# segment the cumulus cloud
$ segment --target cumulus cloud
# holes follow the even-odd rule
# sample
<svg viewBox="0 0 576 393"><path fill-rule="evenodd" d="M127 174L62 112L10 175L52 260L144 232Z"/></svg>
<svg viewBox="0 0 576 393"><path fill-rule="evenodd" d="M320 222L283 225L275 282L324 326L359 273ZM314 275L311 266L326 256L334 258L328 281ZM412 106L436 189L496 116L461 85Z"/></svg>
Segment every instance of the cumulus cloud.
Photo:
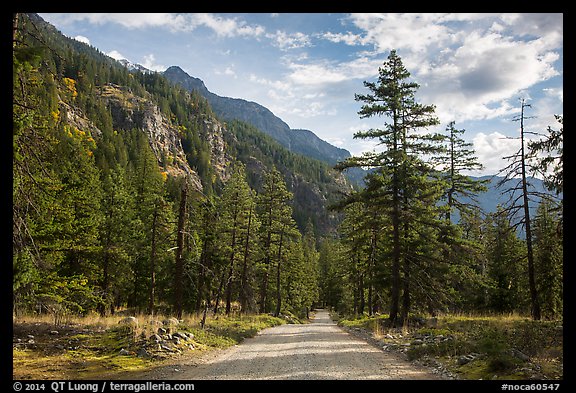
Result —
<svg viewBox="0 0 576 393"><path fill-rule="evenodd" d="M483 34L477 32L469 35L448 61L431 68L425 75L426 84L423 88L423 94L451 117L466 119L494 118L508 113L511 109L507 101L516 96L525 89L559 74L553 64L560 57L554 52L541 52L535 42L519 42L495 33Z"/></svg>
<svg viewBox="0 0 576 393"><path fill-rule="evenodd" d="M202 14L188 14L191 30L202 25L211 29L219 36L225 37L244 36L258 37L264 33L265 31L264 27L257 25L249 25L245 22L237 18L226 18L211 14L202 13Z"/></svg>
<svg viewBox="0 0 576 393"><path fill-rule="evenodd" d="M113 50L105 54L108 55L110 57L114 58L112 59L119 60L126 59L126 57L116 50Z"/></svg>
<svg viewBox="0 0 576 393"><path fill-rule="evenodd" d="M220 16L206 13L190 14L160 13L67 13L65 14L42 14L46 19L58 25L66 25L80 21L99 25L111 23L120 25L126 28L133 29L139 29L151 27L165 28L173 32L191 31L199 27L206 27L213 30L219 36L227 37L240 36L258 36L264 33L265 29L261 26L257 25L249 25L245 22L236 18L227 18Z"/></svg>
<svg viewBox="0 0 576 393"><path fill-rule="evenodd" d="M149 54L145 56L144 56L143 60L142 65L143 66L148 69L153 71L157 71L160 72L165 70L168 68L164 65L162 65L156 64L156 59L154 55L155 54Z"/></svg>
<svg viewBox="0 0 576 393"><path fill-rule="evenodd" d="M60 13L58 14L43 14L44 18L59 25L67 25L78 21L101 25L103 24L112 23L118 24L127 28L134 29L148 27L165 27L176 31L186 29L186 21L184 16L176 14L164 13Z"/></svg>
<svg viewBox="0 0 576 393"><path fill-rule="evenodd" d="M80 35L78 35L73 38L76 40L82 42L86 44L90 45L90 41L87 37Z"/></svg>
<svg viewBox="0 0 576 393"><path fill-rule="evenodd" d="M473 139L473 144L476 155L479 161L483 163L484 167L484 173L496 173L510 163L502 158L516 154L520 147L520 143L519 139L511 139L498 132L493 132L489 134L479 132Z"/></svg>
<svg viewBox="0 0 576 393"><path fill-rule="evenodd" d="M353 21L354 25L364 31L364 36L361 40L362 43L374 45L377 51L383 52L398 48L402 48L408 51L417 52L427 50L432 46L437 47L442 46L445 42L450 40L451 36L449 28L442 24L438 23L441 15L429 13L419 14L401 14L384 13L380 14L352 14L350 18Z"/></svg>
<svg viewBox="0 0 576 393"><path fill-rule="evenodd" d="M561 14L352 14L349 18L361 33L326 33L321 36L325 39L350 45L363 45L373 47L373 56L378 53L386 55L392 49L398 49L405 65L417 82L421 84L420 96L425 102L434 103L441 118L463 120L493 118L510 114L514 107L507 102L526 89L560 74L556 67L560 56L563 29ZM371 73L375 77L377 67Z"/></svg>
<svg viewBox="0 0 576 393"><path fill-rule="evenodd" d="M265 35L272 40L272 44L280 49L284 51L301 48L307 47L311 46L311 38L307 35L303 33L299 32L293 33L288 33L284 31L277 30L275 33Z"/></svg>

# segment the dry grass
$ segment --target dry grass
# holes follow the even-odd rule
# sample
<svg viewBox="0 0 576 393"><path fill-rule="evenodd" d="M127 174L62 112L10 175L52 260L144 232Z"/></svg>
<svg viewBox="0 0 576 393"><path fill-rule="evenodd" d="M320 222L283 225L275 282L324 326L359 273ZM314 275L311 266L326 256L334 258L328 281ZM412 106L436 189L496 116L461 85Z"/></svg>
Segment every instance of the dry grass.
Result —
<svg viewBox="0 0 576 393"><path fill-rule="evenodd" d="M450 339L436 341L428 339L425 345L410 345L407 353L411 359L419 359L425 356L433 357L445 364L447 368L464 379L493 378L496 374L498 378L543 379L560 379L563 374L563 321L534 321L528 316L515 313L506 314L466 313L439 314L436 319L420 318L424 324L409 327L397 328L387 327L385 315L339 320L340 325L370 332L374 338L383 342L396 345L401 349L416 338L442 336ZM461 366L458 362L459 358L470 353L481 354L477 360Z"/></svg>
<svg viewBox="0 0 576 393"><path fill-rule="evenodd" d="M161 323L173 317L162 314L151 315L143 314L134 315L138 324L124 324L120 322L128 316L120 315L102 317L96 313L84 316L68 316L65 323L55 326L53 315L22 315L13 318L14 337L13 356L13 379L111 379L122 378L158 365L159 361L191 351L190 356L194 356L206 350L228 347L256 334L261 329L285 322L280 319L264 315L230 316L207 317L205 329L200 328L201 316L186 313L179 322L177 330L195 334L193 340L175 344L180 351L168 352L151 350L151 358L137 356L136 351L149 343L152 336L159 333L158 328L174 328ZM121 349L127 350L130 355L126 356L121 354ZM187 346L193 343L193 349Z"/></svg>
<svg viewBox="0 0 576 393"><path fill-rule="evenodd" d="M55 317L51 314L38 314L13 316L13 324L39 324L52 325L56 330L61 326L79 326L101 330L105 330L116 327L129 316L123 313L119 313L102 317L99 313L91 313L84 316L74 315L65 316L60 323L55 323ZM147 337L155 333L161 322L173 318L173 316L162 314L155 314L153 315L141 313L130 315L137 319L138 325L134 327L135 335L144 335ZM181 320L182 325L191 326L200 326L201 316L194 314L184 314Z"/></svg>

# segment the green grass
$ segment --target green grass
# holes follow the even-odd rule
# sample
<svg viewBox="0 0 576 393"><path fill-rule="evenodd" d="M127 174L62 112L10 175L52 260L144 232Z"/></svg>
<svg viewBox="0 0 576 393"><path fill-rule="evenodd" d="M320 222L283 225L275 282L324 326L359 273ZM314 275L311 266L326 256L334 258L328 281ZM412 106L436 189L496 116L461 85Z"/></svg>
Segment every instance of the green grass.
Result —
<svg viewBox="0 0 576 393"><path fill-rule="evenodd" d="M265 314L259 315L237 316L230 317L220 316L216 319L208 319L203 330L198 324L180 326L182 330L193 333L195 337L194 341L203 346L215 348L225 348L239 343L246 338L254 337L260 330L285 323L282 319L273 317Z"/></svg>
<svg viewBox="0 0 576 393"><path fill-rule="evenodd" d="M548 379L562 378L563 348L562 321L536 321L517 315L457 315L449 314L438 317L435 327L424 326L399 329L390 329L386 323L387 315L369 317L365 316L340 320L339 324L346 327L363 329L372 333L373 337L389 343L414 343L416 338L424 338L425 345L411 345L406 353L410 361L432 356L439 360L451 371L464 379L527 379L537 377ZM465 364L459 364L458 358L475 353L475 359ZM528 360L518 355L518 352L528 357ZM392 334L395 338L391 339L388 333Z"/></svg>

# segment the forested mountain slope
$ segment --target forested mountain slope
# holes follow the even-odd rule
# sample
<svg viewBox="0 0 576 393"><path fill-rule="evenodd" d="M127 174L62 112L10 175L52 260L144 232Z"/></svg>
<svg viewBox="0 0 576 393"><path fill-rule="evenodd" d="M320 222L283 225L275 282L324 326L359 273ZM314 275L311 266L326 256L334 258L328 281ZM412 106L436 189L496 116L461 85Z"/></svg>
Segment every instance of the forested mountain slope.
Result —
<svg viewBox="0 0 576 393"><path fill-rule="evenodd" d="M35 307L83 312L96 309L103 313L122 305L151 310L159 306L190 310L226 302L228 312L233 299L239 299L246 310L279 308L281 296L291 295L282 307L309 307L315 289L296 291L294 285L316 285L313 274L305 274L307 254L303 234L312 237L334 231L339 218L325 206L351 187L341 174L320 161L294 154L252 126L237 121L226 124L219 120L204 97L172 84L163 75L127 67L87 45L64 36L35 14L14 14L13 97L13 204L14 306L26 310ZM273 268L279 280L271 280ZM265 212L283 212L283 217ZM293 278L285 282L284 274ZM277 296L265 296L275 291Z"/></svg>
<svg viewBox="0 0 576 393"><path fill-rule="evenodd" d="M276 116L268 109L260 104L242 99L219 96L209 91L202 80L189 75L178 66L170 66L163 74L170 80L178 84L189 91L195 91L207 99L214 111L221 119L229 121L234 120L244 121L270 136L290 151L314 158L332 165L351 156L347 150L336 147L321 139L310 130L292 129L283 120Z"/></svg>

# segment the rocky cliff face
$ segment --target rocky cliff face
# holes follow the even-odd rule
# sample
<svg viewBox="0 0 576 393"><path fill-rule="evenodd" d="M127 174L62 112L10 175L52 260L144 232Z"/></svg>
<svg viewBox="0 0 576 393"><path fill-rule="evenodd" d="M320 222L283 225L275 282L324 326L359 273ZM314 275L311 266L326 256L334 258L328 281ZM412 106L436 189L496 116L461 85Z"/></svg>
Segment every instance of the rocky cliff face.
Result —
<svg viewBox="0 0 576 393"><path fill-rule="evenodd" d="M223 134L227 131L223 124L218 121L214 118L208 118L203 120L204 128L204 136L210 145L211 151L211 163L213 168L221 180L225 182L229 179L230 175L228 169L230 168L230 164L232 160L227 153L226 149L226 145Z"/></svg>
<svg viewBox="0 0 576 393"><path fill-rule="evenodd" d="M151 147L155 154L159 165L164 168L170 176L180 177L187 176L196 189L202 190L202 185L198 174L189 165L182 147L181 140L177 127L162 113L157 105L153 104L151 100L144 97L139 97L133 94L125 88L120 86L110 84L102 87L101 95L110 109L115 127L128 130L135 128L140 129L147 134ZM211 148L211 162L218 176L225 182L228 177L226 169L230 160L227 156L225 143L222 135L225 127L215 119L207 118L203 122L205 128L203 134Z"/></svg>

